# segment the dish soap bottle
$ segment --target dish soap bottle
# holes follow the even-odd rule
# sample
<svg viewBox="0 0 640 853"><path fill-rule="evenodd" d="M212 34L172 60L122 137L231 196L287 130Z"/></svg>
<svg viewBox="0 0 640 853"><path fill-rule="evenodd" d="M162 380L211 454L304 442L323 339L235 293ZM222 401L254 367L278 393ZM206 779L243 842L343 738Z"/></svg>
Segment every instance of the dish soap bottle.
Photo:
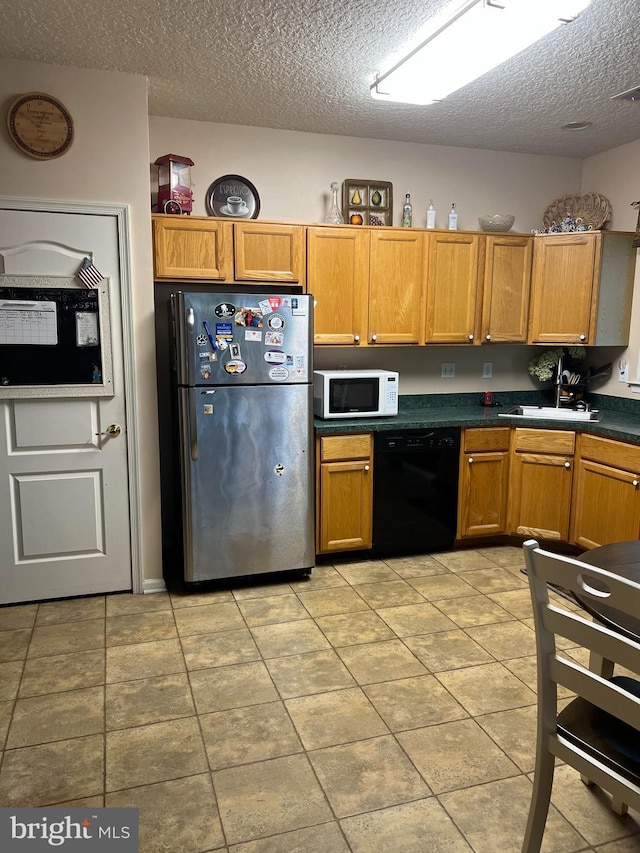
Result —
<svg viewBox="0 0 640 853"><path fill-rule="evenodd" d="M405 197L405 202L403 208L403 219L402 223L403 227L412 227L412 205L410 199L410 195L408 192Z"/></svg>
<svg viewBox="0 0 640 853"><path fill-rule="evenodd" d="M435 229L436 225L436 213L435 209L433 205L433 201L434 200L430 199L429 206L427 210L426 219L426 229Z"/></svg>
<svg viewBox="0 0 640 853"><path fill-rule="evenodd" d="M458 230L458 214L455 208L455 203L453 203L451 210L449 214L448 223L449 230Z"/></svg>

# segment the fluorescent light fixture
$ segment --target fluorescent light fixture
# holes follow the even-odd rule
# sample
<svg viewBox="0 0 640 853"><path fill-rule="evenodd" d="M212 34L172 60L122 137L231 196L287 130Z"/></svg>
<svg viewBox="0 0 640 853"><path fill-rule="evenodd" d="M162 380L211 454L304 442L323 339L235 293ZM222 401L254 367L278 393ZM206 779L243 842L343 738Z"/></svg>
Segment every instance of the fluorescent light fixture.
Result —
<svg viewBox="0 0 640 853"><path fill-rule="evenodd" d="M468 0L461 6L455 6L446 19L430 23L429 31L423 33L406 48L406 55L399 60L396 55L376 77L371 87L371 95L376 98L419 105L424 105L439 101L523 50L562 24L574 20L589 4L592 0Z"/></svg>

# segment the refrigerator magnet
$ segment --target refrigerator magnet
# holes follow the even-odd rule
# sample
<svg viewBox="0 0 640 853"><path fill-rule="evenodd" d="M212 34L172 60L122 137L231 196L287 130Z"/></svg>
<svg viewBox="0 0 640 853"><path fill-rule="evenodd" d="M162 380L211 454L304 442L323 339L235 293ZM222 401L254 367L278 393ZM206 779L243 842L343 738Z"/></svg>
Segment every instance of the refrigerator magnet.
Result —
<svg viewBox="0 0 640 853"><path fill-rule="evenodd" d="M259 307L262 312L263 316L271 313L274 309L271 308L269 301L265 299L258 303Z"/></svg>
<svg viewBox="0 0 640 853"><path fill-rule="evenodd" d="M236 360L241 358L241 354L240 347L239 343L234 342L230 342L229 347L229 352L231 359L236 359Z"/></svg>
<svg viewBox="0 0 640 853"><path fill-rule="evenodd" d="M213 413L213 405L211 404L204 404L203 407L203 414L208 415L212 415Z"/></svg>
<svg viewBox="0 0 640 853"><path fill-rule="evenodd" d="M263 318L262 311L257 307L241 307L237 309L234 319L235 324L241 326L257 328L263 328Z"/></svg>
<svg viewBox="0 0 640 853"><path fill-rule="evenodd" d="M206 363L201 363L200 368L200 375L201 379L207 380L211 378L211 369L210 365L207 361Z"/></svg>
<svg viewBox="0 0 640 853"><path fill-rule="evenodd" d="M296 297L291 297L291 310L293 316L306 316L306 306L303 300L301 300Z"/></svg>
<svg viewBox="0 0 640 853"><path fill-rule="evenodd" d="M249 341L260 342L262 341L262 333L260 330L252 329L245 329L244 337L245 341Z"/></svg>
<svg viewBox="0 0 640 853"><path fill-rule="evenodd" d="M279 347L283 346L284 342L284 336L282 332L269 331L265 332L264 344L272 346Z"/></svg>
<svg viewBox="0 0 640 853"><path fill-rule="evenodd" d="M214 311L215 316L220 319L233 317L235 312L235 306L229 303L221 303L215 306Z"/></svg>
<svg viewBox="0 0 640 853"><path fill-rule="evenodd" d="M287 358L286 354L280 350L267 350L264 354L264 360L269 363L276 364L280 364L284 363Z"/></svg>
<svg viewBox="0 0 640 853"><path fill-rule="evenodd" d="M273 380L273 381L282 382L289 378L289 372L286 368L281 366L277 366L270 369L269 374L269 378Z"/></svg>
<svg viewBox="0 0 640 853"><path fill-rule="evenodd" d="M278 331L283 329L285 325L285 320L283 316L279 314L274 314L268 317L267 324L270 329Z"/></svg>
<svg viewBox="0 0 640 853"><path fill-rule="evenodd" d="M232 359L224 364L224 368L227 373L234 375L239 375L245 372L246 368L245 362L239 359Z"/></svg>
<svg viewBox="0 0 640 853"><path fill-rule="evenodd" d="M208 339L206 335L204 334L198 334L196 340L198 346L206 346Z"/></svg>

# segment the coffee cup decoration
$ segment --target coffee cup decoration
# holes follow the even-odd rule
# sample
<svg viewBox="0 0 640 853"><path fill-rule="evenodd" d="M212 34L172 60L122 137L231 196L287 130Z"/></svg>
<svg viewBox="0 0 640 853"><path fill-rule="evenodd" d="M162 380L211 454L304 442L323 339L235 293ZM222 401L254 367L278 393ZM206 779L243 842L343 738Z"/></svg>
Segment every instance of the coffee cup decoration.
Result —
<svg viewBox="0 0 640 853"><path fill-rule="evenodd" d="M206 193L205 200L207 215L223 218L257 219L260 209L260 198L255 186L247 179L241 176L231 174L220 177L210 185Z"/></svg>

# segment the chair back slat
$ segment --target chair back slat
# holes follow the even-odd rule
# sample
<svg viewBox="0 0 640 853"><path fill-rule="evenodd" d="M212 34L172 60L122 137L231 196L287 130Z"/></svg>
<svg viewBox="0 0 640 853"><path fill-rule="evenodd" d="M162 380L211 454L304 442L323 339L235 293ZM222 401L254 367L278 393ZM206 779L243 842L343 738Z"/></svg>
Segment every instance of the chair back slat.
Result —
<svg viewBox="0 0 640 853"><path fill-rule="evenodd" d="M552 657L549 662L551 676L557 684L561 684L598 707L640 730L640 698L633 696L615 684L588 670L578 664L556 657Z"/></svg>
<svg viewBox="0 0 640 853"><path fill-rule="evenodd" d="M605 603L609 606L630 615L640 614L640 585L608 571L591 566L572 558L539 551L535 554L536 574L540 579L562 587L586 599L591 599L595 602ZM603 586L606 592L599 590Z"/></svg>
<svg viewBox="0 0 640 853"><path fill-rule="evenodd" d="M542 615L544 627L549 631L573 642L578 645L596 652L602 657L615 662L631 670L640 677L640 644L623 638L608 628L587 620L576 613L560 610L553 606L543 606Z"/></svg>

